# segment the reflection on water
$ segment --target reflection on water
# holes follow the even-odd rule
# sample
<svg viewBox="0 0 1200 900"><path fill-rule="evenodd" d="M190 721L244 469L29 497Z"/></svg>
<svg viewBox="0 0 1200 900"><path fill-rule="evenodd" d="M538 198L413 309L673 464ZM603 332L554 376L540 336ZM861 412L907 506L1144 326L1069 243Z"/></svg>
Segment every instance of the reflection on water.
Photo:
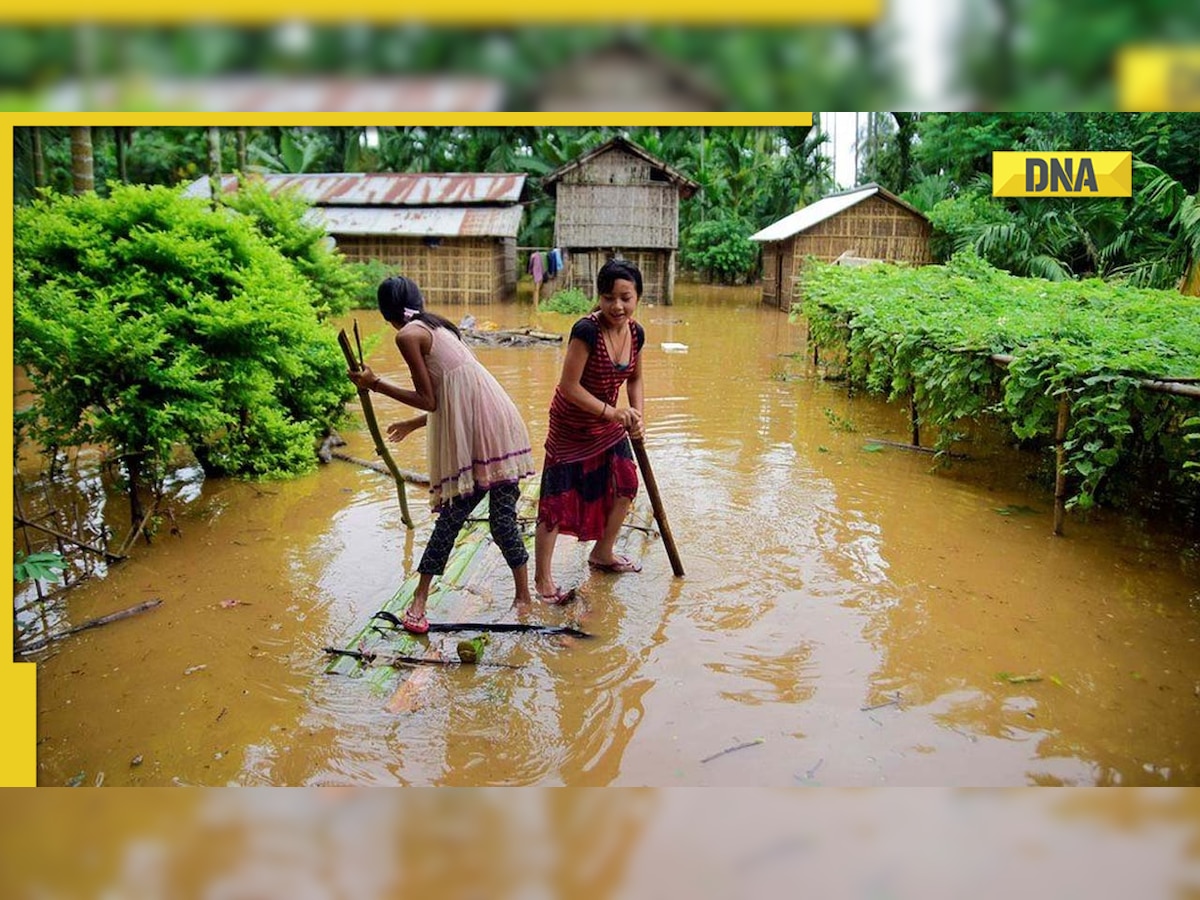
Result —
<svg viewBox="0 0 1200 900"><path fill-rule="evenodd" d="M1196 794L1188 791L1036 791L870 790L796 791L760 789L463 790L377 791L350 788L279 791L8 791L0 834L0 861L12 896L157 898L179 896L228 897L442 897L699 898L774 896L933 898L1085 897L1112 900L1190 897L1199 890Z"/></svg>
<svg viewBox="0 0 1200 900"><path fill-rule="evenodd" d="M374 471L338 461L296 481L255 485L212 480L177 501L178 537L165 536L70 595L69 619L76 622L157 596L165 602L149 614L61 641L39 663L39 784L172 785L870 785L1195 784L1200 763L1197 547L1111 513L1069 518L1066 538L1051 537L1051 497L1025 477L1032 464L998 441L980 442L950 471L933 471L931 457L898 449L864 450L869 438L905 440L907 413L819 379L807 364L803 326L757 304L754 290L682 287L675 307L644 307L647 448L687 575L675 580L660 543L651 544L640 576L590 574L583 546L564 538L555 561L558 581L580 586L584 598L572 607L535 609L537 621L581 624L598 639L566 645L535 636L499 636L487 658L521 668L421 670L375 688L365 680L323 675L323 646L340 644L390 597L423 548L432 525L422 488L408 487L415 530L402 528L393 485ZM478 349L478 355L513 395L539 445L563 350L539 346ZM473 617L510 619L510 578L501 565L490 580L460 600ZM486 317L506 327L530 324L565 333L572 320L516 305L487 308ZM404 371L391 343L378 339L368 362L384 375ZM394 449L400 468L425 470L421 433ZM351 457L374 456L357 411L344 433ZM355 314L368 341L387 329L373 312ZM380 397L375 408L383 422L408 411Z"/></svg>

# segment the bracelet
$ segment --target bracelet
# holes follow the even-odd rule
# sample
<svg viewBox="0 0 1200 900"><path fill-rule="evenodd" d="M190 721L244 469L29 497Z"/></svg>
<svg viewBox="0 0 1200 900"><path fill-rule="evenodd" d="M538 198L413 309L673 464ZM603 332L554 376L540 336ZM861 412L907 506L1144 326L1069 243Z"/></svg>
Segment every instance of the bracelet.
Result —
<svg viewBox="0 0 1200 900"><path fill-rule="evenodd" d="M601 410L600 416L602 419L605 418L605 414L609 405L605 402L602 407L602 412Z"/></svg>

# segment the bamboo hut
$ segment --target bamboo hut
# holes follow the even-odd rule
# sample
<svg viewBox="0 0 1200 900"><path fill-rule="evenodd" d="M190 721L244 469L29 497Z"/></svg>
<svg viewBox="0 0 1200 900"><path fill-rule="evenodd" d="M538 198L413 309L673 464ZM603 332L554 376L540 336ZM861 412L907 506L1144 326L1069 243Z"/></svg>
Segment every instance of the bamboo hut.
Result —
<svg viewBox="0 0 1200 900"><path fill-rule="evenodd" d="M486 303L515 296L517 278L516 241L523 210L520 204L527 176L520 174L487 174L336 173L330 174L277 174L258 176L272 193L289 191L311 204L310 220L323 226L346 258L353 261L377 261L417 281L430 304ZM186 189L190 196L209 196L208 178L200 178ZM237 190L237 178L224 176L222 192Z"/></svg>
<svg viewBox="0 0 1200 900"><path fill-rule="evenodd" d="M752 235L750 239L763 244L763 301L788 312L795 299L796 288L805 258L809 256L828 262L871 260L925 265L933 261L930 248L931 224L921 212L878 185L871 184L831 195L781 219Z"/></svg>
<svg viewBox="0 0 1200 900"><path fill-rule="evenodd" d="M595 279L600 266L613 257L625 258L639 267L644 277L644 297L650 302L672 303L679 233L678 220L679 201L695 195L699 185L623 137L615 137L551 173L542 180L547 192L556 198L555 245L566 251L566 271L559 276L561 286L578 288L591 297L595 292Z"/></svg>

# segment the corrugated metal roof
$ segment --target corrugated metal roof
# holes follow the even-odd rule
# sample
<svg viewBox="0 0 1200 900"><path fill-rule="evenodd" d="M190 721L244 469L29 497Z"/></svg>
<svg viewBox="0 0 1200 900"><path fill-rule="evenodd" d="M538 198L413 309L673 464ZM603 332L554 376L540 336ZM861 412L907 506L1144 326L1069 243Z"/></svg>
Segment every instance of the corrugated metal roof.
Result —
<svg viewBox="0 0 1200 900"><path fill-rule="evenodd" d="M518 173L483 174L476 173L321 173L317 174L269 174L252 176L262 179L271 192L292 191L311 204L322 206L455 206L488 203L517 203L525 186L526 175ZM199 178L186 189L185 195L207 198L210 194L207 178ZM236 187L236 177L225 175L222 179L222 192L232 192Z"/></svg>
<svg viewBox="0 0 1200 900"><path fill-rule="evenodd" d="M765 242L784 240L821 222L863 201L881 190L878 185L871 184L857 189L829 196L807 206L775 222L750 236L750 240Z"/></svg>
<svg viewBox="0 0 1200 900"><path fill-rule="evenodd" d="M466 237L471 236L516 238L523 213L521 206L497 208L448 207L419 209L367 207L315 207L305 215L308 220L325 228L328 233L335 235L373 235Z"/></svg>

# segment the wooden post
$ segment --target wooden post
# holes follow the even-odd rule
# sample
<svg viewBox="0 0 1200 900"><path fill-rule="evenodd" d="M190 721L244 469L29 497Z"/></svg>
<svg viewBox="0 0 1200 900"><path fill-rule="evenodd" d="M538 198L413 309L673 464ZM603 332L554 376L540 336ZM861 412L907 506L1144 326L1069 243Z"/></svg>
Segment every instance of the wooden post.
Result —
<svg viewBox="0 0 1200 900"><path fill-rule="evenodd" d="M1065 387L1059 397L1059 403L1055 436L1056 470L1054 518L1053 535L1062 536L1065 511L1066 481L1065 458L1065 449L1064 445L1069 416L1069 403L1068 394Z"/></svg>
<svg viewBox="0 0 1200 900"><path fill-rule="evenodd" d="M909 401L909 407L911 426L911 441L914 447L920 447L920 431L919 418L914 386L910 392Z"/></svg>

